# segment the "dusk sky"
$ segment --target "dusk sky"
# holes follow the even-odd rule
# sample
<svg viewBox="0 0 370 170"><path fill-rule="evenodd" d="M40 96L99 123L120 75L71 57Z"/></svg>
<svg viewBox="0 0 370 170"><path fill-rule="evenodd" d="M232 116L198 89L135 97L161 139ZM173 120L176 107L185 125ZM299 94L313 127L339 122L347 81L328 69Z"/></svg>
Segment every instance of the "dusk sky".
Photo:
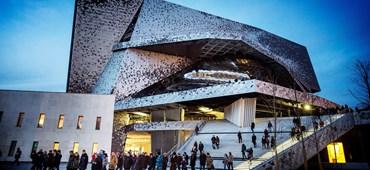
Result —
<svg viewBox="0 0 370 170"><path fill-rule="evenodd" d="M351 75L351 65L357 59L370 59L370 1L346 1L342 0L324 1L316 0L304 1L288 0L284 1L272 0L261 1L253 0L169 0L172 2L260 28L306 46L310 55L321 89L318 95L342 104L349 104L353 106L357 102L349 93L349 89L354 87ZM40 0L36 1L24 0L3 0L0 6L0 89L17 90L52 91L64 92L66 87L74 5L74 0Z"/></svg>

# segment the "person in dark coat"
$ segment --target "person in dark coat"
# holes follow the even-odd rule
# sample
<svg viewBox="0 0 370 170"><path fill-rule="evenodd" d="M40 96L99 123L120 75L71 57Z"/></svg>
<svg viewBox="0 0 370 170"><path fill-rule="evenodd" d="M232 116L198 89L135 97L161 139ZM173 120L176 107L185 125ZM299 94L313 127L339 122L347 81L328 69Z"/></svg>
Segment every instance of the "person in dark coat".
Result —
<svg viewBox="0 0 370 170"><path fill-rule="evenodd" d="M53 150L49 150L49 153L47 155L47 162L46 160L47 164L47 168L49 169L52 169L54 166L54 155L52 151Z"/></svg>
<svg viewBox="0 0 370 170"><path fill-rule="evenodd" d="M81 156L79 164L79 170L85 170L87 167L88 161L88 159L89 161L88 156L85 150L83 150Z"/></svg>
<svg viewBox="0 0 370 170"><path fill-rule="evenodd" d="M271 144L271 148L274 148L276 143L276 141L273 135L271 138L271 142L270 142Z"/></svg>
<svg viewBox="0 0 370 170"><path fill-rule="evenodd" d="M239 131L237 135L238 137L238 143L242 143L242 135L240 131Z"/></svg>
<svg viewBox="0 0 370 170"><path fill-rule="evenodd" d="M123 165L125 170L130 170L133 163L132 156L131 154L126 154L126 156L124 158Z"/></svg>
<svg viewBox="0 0 370 170"><path fill-rule="evenodd" d="M167 169L168 159L168 155L169 154L165 153L163 155L162 168L162 170L166 170Z"/></svg>
<svg viewBox="0 0 370 170"><path fill-rule="evenodd" d="M67 164L67 168L66 166L67 170L73 170L74 155L72 150L71 152L70 150L69 155L70 153L69 158Z"/></svg>
<svg viewBox="0 0 370 170"><path fill-rule="evenodd" d="M55 154L55 168L58 170L59 170L59 168L61 161L62 157L61 150L57 150L53 151L55 152L54 156Z"/></svg>
<svg viewBox="0 0 370 170"><path fill-rule="evenodd" d="M212 148L215 149L216 149L216 137L213 135L211 139L212 144Z"/></svg>
<svg viewBox="0 0 370 170"><path fill-rule="evenodd" d="M201 170L205 170L205 168L207 156L203 151L200 155L200 168Z"/></svg>
<svg viewBox="0 0 370 170"><path fill-rule="evenodd" d="M253 121L251 124L251 131L254 132L255 124Z"/></svg>
<svg viewBox="0 0 370 170"><path fill-rule="evenodd" d="M18 147L15 154L14 158L15 158L14 162L18 167L20 163L19 164L19 160L21 156L22 152L20 148Z"/></svg>
<svg viewBox="0 0 370 170"><path fill-rule="evenodd" d="M256 148L256 141L257 139L255 134L253 134L252 137L252 142L255 148Z"/></svg>
<svg viewBox="0 0 370 170"><path fill-rule="evenodd" d="M46 170L47 168L47 159L48 155L47 157L47 151L44 151L43 154L42 158L43 170Z"/></svg>
<svg viewBox="0 0 370 170"><path fill-rule="evenodd" d="M241 147L242 157L242 159L246 159L246 151L247 149L245 144L243 143Z"/></svg>
<svg viewBox="0 0 370 170"><path fill-rule="evenodd" d="M204 149L204 144L201 142L199 142L199 152L202 153ZM195 152L196 154L196 151Z"/></svg>
<svg viewBox="0 0 370 170"><path fill-rule="evenodd" d="M171 162L170 169L171 170L176 170L177 158L176 152L175 152L171 155L170 164Z"/></svg>
<svg viewBox="0 0 370 170"><path fill-rule="evenodd" d="M183 158L179 152L176 158L176 162L177 168L179 170L181 170L181 167Z"/></svg>
<svg viewBox="0 0 370 170"><path fill-rule="evenodd" d="M41 170L43 167L43 152L41 148L38 153L37 151L36 164L36 168L37 170Z"/></svg>
<svg viewBox="0 0 370 170"><path fill-rule="evenodd" d="M35 170L37 166L37 154L35 150L32 150L30 157L32 161L32 165L31 170Z"/></svg>
<svg viewBox="0 0 370 170"><path fill-rule="evenodd" d="M270 120L268 123L268 128L270 132L272 132L272 128L273 126Z"/></svg>
<svg viewBox="0 0 370 170"><path fill-rule="evenodd" d="M217 135L216 138L216 145L217 149L219 149L220 141L219 137Z"/></svg>
<svg viewBox="0 0 370 170"><path fill-rule="evenodd" d="M102 154L98 154L96 160L96 167L95 165L96 169L97 170L102 170L103 168L103 163L104 155Z"/></svg>
<svg viewBox="0 0 370 170"><path fill-rule="evenodd" d="M152 153L150 153L149 166L148 170L155 170L156 161L157 157Z"/></svg>
<svg viewBox="0 0 370 170"><path fill-rule="evenodd" d="M194 152L193 151L190 157L190 164L191 170L195 170L196 158L196 153Z"/></svg>
<svg viewBox="0 0 370 170"><path fill-rule="evenodd" d="M189 157L187 153L185 152L184 152L183 157L185 160L187 165L188 163L189 165Z"/></svg>
<svg viewBox="0 0 370 170"><path fill-rule="evenodd" d="M117 153L118 157L117 158L118 160L117 165L117 169L115 170L122 170L123 164L123 153Z"/></svg>
<svg viewBox="0 0 370 170"><path fill-rule="evenodd" d="M268 134L268 130L266 128L264 131L264 134L267 138Z"/></svg>
<svg viewBox="0 0 370 170"><path fill-rule="evenodd" d="M198 125L196 125L195 129L195 133L197 136L199 132L199 128Z"/></svg>

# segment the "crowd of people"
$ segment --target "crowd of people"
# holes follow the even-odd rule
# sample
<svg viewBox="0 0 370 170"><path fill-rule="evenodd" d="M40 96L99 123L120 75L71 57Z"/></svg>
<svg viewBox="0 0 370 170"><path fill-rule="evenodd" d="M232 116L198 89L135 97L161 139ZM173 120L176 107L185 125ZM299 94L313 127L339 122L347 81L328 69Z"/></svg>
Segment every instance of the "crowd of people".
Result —
<svg viewBox="0 0 370 170"><path fill-rule="evenodd" d="M61 161L62 155L60 150L49 150L49 152L48 152L41 149L38 152L35 150L32 151L30 156L32 161L32 165L31 170L47 170L45 169L51 170L55 170L53 169L59 170L59 168Z"/></svg>

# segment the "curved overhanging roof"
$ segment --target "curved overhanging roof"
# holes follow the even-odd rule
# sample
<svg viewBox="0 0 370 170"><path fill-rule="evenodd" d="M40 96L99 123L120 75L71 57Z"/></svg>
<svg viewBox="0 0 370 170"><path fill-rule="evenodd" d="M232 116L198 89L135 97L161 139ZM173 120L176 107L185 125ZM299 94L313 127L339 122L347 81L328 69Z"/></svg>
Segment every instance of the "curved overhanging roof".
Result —
<svg viewBox="0 0 370 170"><path fill-rule="evenodd" d="M321 91L315 74L306 48L303 46L285 39L273 34L257 28L202 12L160 0L147 0L143 2L140 12L138 13L137 20L132 24L134 28L126 42L122 42L114 46L114 50L120 50L130 48L138 48L165 53L190 57L206 57L221 56L225 54L241 53L252 54L258 57L267 58L285 68L302 89L312 92Z"/></svg>

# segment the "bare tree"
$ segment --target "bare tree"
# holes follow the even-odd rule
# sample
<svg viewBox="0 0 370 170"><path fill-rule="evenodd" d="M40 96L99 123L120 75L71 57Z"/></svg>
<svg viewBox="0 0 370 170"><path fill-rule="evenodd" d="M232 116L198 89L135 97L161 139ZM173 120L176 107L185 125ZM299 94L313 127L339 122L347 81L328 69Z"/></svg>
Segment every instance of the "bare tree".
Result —
<svg viewBox="0 0 370 170"><path fill-rule="evenodd" d="M356 60L352 67L353 73L353 78L356 85L356 88L350 89L350 92L352 96L358 100L360 108L361 107L369 108L370 106L370 60Z"/></svg>

